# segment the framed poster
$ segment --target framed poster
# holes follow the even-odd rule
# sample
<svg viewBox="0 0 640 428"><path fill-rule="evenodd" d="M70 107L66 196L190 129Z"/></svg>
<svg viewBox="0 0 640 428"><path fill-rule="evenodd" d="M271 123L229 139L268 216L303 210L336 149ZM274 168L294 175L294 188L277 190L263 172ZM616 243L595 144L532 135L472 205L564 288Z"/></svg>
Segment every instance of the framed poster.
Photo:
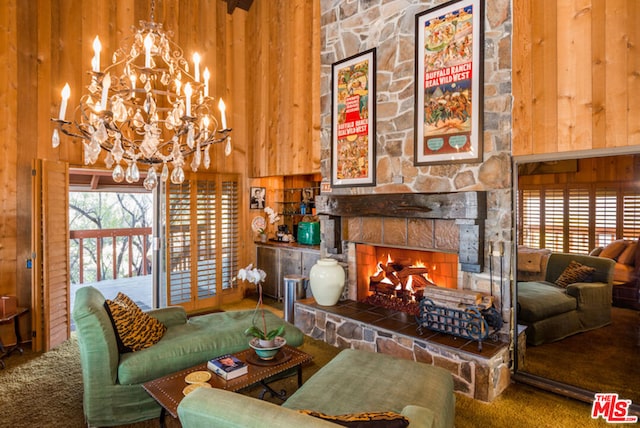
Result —
<svg viewBox="0 0 640 428"><path fill-rule="evenodd" d="M265 207L266 191L266 187L250 187L250 209L264 209Z"/></svg>
<svg viewBox="0 0 640 428"><path fill-rule="evenodd" d="M471 163L481 161L483 152L482 137L483 74L483 13L481 0L462 0L449 2L416 15L416 36L415 133L414 164L419 165L450 163Z"/></svg>
<svg viewBox="0 0 640 428"><path fill-rule="evenodd" d="M376 92L375 88L376 52L374 48L332 64L332 129L331 152L331 183L333 187L374 186L375 182L376 143L375 138L375 104Z"/></svg>

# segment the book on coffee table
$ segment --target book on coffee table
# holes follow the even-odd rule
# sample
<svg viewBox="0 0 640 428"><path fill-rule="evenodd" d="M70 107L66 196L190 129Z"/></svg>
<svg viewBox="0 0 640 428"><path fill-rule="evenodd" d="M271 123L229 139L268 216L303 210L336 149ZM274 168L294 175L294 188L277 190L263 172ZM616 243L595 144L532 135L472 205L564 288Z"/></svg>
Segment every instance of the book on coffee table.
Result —
<svg viewBox="0 0 640 428"><path fill-rule="evenodd" d="M230 380L248 373L248 367L245 363L234 356L229 354L223 355L208 361L207 365L208 369L215 373L219 376L226 380Z"/></svg>

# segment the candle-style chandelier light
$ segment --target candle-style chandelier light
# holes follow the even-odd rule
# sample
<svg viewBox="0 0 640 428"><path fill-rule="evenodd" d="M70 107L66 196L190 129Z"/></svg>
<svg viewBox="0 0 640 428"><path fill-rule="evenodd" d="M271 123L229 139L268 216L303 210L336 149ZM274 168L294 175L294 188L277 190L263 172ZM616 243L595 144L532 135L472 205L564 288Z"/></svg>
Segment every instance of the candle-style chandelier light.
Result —
<svg viewBox="0 0 640 428"><path fill-rule="evenodd" d="M133 35L123 41L119 49L114 52L111 65L100 71L101 46L97 35L93 43L94 54L90 73L91 79L87 93L83 94L71 120L67 122L65 115L70 92L68 83L63 89L59 117L51 119L58 126L53 130L52 143L54 148L60 145L60 132L83 140L85 164L95 164L102 150L106 151L105 162L116 182L137 182L141 178L137 163L150 165L143 186L149 190L155 188L159 179L166 181L169 177L173 183L182 183L185 178L183 166L190 156L190 168L195 172L201 165L209 169L211 144L225 143L225 155L231 154L231 129L227 127L224 101L220 98L217 104L220 114L220 123L214 116L216 101L209 94L210 71L205 67L201 78L199 53L193 54L193 75L180 47L170 39L171 34L162 29L162 24L154 22L154 0L151 4L150 22L141 21ZM169 174L169 163L173 168Z"/></svg>

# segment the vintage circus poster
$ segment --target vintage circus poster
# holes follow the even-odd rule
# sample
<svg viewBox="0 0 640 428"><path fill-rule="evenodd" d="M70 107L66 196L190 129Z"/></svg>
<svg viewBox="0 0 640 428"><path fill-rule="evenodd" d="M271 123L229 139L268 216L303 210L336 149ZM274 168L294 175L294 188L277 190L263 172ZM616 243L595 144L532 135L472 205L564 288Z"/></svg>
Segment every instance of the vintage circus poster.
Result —
<svg viewBox="0 0 640 428"><path fill-rule="evenodd" d="M348 58L333 65L332 110L332 187L375 185L375 48L360 54Z"/></svg>
<svg viewBox="0 0 640 428"><path fill-rule="evenodd" d="M482 21L479 0L450 2L416 16L416 59L417 63L416 90L416 126L415 163L420 164L479 161L482 155L480 113L482 94L482 46L480 42Z"/></svg>

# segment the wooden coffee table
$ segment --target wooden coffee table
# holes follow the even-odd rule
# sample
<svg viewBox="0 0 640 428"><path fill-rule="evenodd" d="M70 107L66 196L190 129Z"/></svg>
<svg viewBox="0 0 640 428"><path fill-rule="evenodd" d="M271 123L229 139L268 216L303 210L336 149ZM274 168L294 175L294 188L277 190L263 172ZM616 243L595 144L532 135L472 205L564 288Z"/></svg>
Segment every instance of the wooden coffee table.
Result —
<svg viewBox="0 0 640 428"><path fill-rule="evenodd" d="M267 381L275 376L294 368L297 369L298 388L302 385L302 365L312 360L312 356L286 344L277 355L275 359L270 362L261 360L257 357L253 348L233 354L234 356L248 364L248 373L234 379L227 381L213 373L208 383L213 387L235 392L258 383L262 383L268 391L284 400L287 392L277 393L267 385ZM183 390L188 385L184 378L189 374L196 371L207 370L207 364L205 363L144 383L142 386L162 407L159 425L164 426L164 419L166 412L177 419L177 407L184 397ZM266 391L262 391L262 397Z"/></svg>

